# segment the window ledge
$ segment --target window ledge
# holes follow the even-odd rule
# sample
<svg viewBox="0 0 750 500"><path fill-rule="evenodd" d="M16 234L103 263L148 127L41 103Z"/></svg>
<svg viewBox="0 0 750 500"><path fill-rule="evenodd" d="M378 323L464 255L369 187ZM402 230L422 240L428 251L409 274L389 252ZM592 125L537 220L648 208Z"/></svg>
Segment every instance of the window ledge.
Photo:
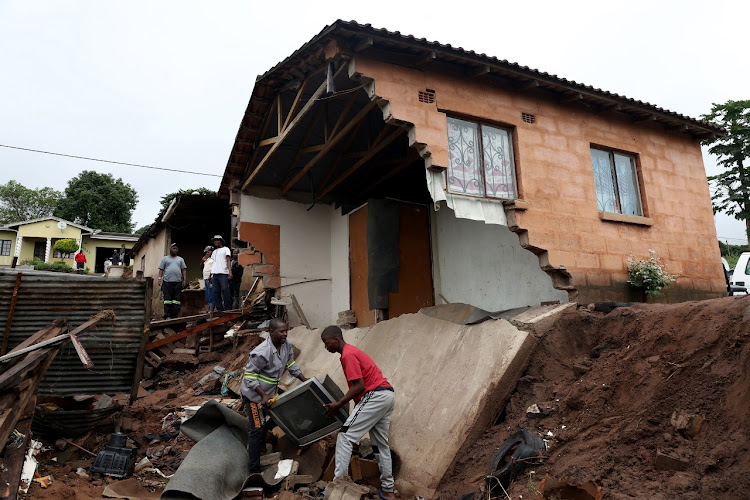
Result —
<svg viewBox="0 0 750 500"><path fill-rule="evenodd" d="M519 199L512 200L504 200L503 203L506 208L515 210L516 211L525 211L530 207L529 202Z"/></svg>
<svg viewBox="0 0 750 500"><path fill-rule="evenodd" d="M639 216L622 214L607 212L599 212L599 218L604 221L619 222L629 223L638 225L647 226L653 226L653 219L648 217Z"/></svg>

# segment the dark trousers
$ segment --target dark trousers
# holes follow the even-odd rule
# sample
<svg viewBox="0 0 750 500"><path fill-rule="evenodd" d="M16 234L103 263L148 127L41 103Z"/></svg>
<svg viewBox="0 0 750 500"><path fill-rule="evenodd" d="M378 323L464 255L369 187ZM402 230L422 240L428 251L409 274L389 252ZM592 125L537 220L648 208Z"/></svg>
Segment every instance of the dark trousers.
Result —
<svg viewBox="0 0 750 500"><path fill-rule="evenodd" d="M182 282L165 282L162 283L162 290L164 298L164 319L172 318L176 318L179 316L181 305L181 300Z"/></svg>
<svg viewBox="0 0 750 500"><path fill-rule="evenodd" d="M81 262L78 262L77 265L77 274L84 274L84 267L85 263Z"/></svg>
<svg viewBox="0 0 750 500"><path fill-rule="evenodd" d="M232 301L232 309L239 309L241 306L240 301L241 303L241 297L240 288L241 284L240 280L234 279L230 281L230 293Z"/></svg>
<svg viewBox="0 0 750 500"><path fill-rule="evenodd" d="M231 299L229 287L228 274L213 274L211 283L215 310L219 311L223 311L231 309Z"/></svg>
<svg viewBox="0 0 750 500"><path fill-rule="evenodd" d="M253 402L243 396L243 400L250 424L250 430L248 436L248 443L247 448L249 459L250 473L260 473L261 469L260 460L261 452L265 447L265 441L267 426L267 421L261 404Z"/></svg>

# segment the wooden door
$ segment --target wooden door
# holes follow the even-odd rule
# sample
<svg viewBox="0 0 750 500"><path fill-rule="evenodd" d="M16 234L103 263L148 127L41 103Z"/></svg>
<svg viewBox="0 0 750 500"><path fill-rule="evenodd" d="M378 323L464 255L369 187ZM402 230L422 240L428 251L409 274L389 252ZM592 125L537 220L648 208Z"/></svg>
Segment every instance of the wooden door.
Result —
<svg viewBox="0 0 750 500"><path fill-rule="evenodd" d="M418 312L420 308L434 305L429 224L427 206L399 204L399 292L389 294L389 307L385 318L393 318L402 314ZM368 207L364 206L349 216L350 272L350 307L355 313L358 320L357 326L363 327L375 324L375 311L369 308L367 281L368 277L367 223Z"/></svg>
<svg viewBox="0 0 750 500"><path fill-rule="evenodd" d="M399 209L399 287L398 292L389 294L389 303L388 318L394 318L402 314L418 312L422 307L428 307L434 305L434 294L432 278L431 252L428 207L419 205L407 204L400 204Z"/></svg>
<svg viewBox="0 0 750 500"><path fill-rule="evenodd" d="M375 311L369 308L367 281L368 277L367 230L367 219L368 209L366 205L349 215L350 275L350 307L355 313L358 321L356 326L363 327L375 324Z"/></svg>

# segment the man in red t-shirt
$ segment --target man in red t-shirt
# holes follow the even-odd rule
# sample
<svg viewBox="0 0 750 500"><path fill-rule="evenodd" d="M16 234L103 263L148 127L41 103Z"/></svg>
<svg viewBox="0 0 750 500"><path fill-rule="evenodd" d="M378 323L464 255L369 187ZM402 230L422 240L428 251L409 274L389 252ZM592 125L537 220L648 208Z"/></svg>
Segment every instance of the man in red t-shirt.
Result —
<svg viewBox="0 0 750 500"><path fill-rule="evenodd" d="M358 348L345 342L340 328L336 326L329 326L320 334L327 351L341 354L340 361L349 387L348 391L340 401L326 405L329 414L334 414L352 399L357 404L338 434L335 456L335 477L347 475L354 444L368 432L379 463L381 484L379 494L381 498L389 500L395 499L390 448L388 443L391 416L395 401L394 389L371 358Z"/></svg>

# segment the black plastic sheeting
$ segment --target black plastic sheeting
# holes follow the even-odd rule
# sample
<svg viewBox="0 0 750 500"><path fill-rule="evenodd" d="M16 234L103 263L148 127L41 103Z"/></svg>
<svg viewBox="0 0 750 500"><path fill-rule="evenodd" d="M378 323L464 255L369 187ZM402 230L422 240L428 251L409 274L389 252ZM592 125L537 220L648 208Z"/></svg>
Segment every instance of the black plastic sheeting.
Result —
<svg viewBox="0 0 750 500"><path fill-rule="evenodd" d="M368 270L368 296L370 309L387 309L389 305L389 293L398 293L399 269L399 225L400 219L398 203L388 200L369 199L368 203L367 226Z"/></svg>

